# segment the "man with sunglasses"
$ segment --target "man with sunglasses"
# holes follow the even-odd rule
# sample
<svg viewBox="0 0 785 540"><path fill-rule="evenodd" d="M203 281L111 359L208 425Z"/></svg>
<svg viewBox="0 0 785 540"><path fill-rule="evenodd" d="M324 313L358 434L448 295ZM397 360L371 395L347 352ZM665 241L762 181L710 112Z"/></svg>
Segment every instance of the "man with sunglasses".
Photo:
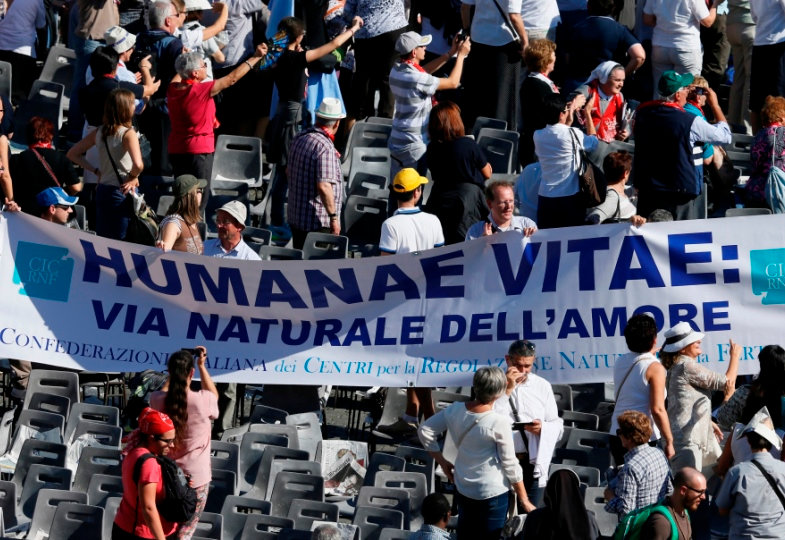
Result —
<svg viewBox="0 0 785 540"><path fill-rule="evenodd" d="M558 415L558 410L551 385L548 381L531 372L534 366L536 350L535 344L527 340L517 340L511 344L505 357L507 365L507 384L506 395L499 398L494 404L494 411L510 418L513 424L513 438L515 449L524 473L524 481L530 501L537 507L541 504L545 486L548 478L548 471L555 447L563 431L563 421Z"/></svg>
<svg viewBox="0 0 785 540"><path fill-rule="evenodd" d="M675 531L678 535L678 540L689 540L693 539L692 528L688 512L695 512L701 503L706 497L706 479L699 471L690 467L685 467L676 473L673 480L674 492L663 500L662 504L671 515L667 516L658 511L653 512L641 528L639 538L644 538L648 540L671 540Z"/></svg>
<svg viewBox="0 0 785 540"><path fill-rule="evenodd" d="M35 198L40 210L39 216L44 220L61 225L65 225L68 221L73 211L73 207L78 201L78 197L70 196L60 187L50 187L39 193Z"/></svg>

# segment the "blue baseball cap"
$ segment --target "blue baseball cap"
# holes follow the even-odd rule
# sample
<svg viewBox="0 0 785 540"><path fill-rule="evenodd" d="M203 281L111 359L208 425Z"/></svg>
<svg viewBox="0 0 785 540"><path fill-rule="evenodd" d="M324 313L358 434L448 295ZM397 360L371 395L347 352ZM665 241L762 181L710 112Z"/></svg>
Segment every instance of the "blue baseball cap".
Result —
<svg viewBox="0 0 785 540"><path fill-rule="evenodd" d="M69 196L61 187L50 187L40 192L36 197L36 201L39 206L45 208L54 205L65 205L70 206L75 205L78 201L78 197Z"/></svg>

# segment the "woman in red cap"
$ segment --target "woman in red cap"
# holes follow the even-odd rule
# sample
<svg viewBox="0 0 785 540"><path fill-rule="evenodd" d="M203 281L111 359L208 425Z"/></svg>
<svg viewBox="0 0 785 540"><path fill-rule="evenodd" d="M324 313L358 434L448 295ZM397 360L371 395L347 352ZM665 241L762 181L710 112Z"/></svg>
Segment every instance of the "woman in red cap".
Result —
<svg viewBox="0 0 785 540"><path fill-rule="evenodd" d="M142 464L137 483L133 478L136 461L144 454L167 455L175 440L175 427L173 421L165 414L148 407L141 412L138 421L139 427L125 439L126 445L123 451L122 470L123 496L114 521L112 536L112 540L149 539L163 540L175 532L178 524L169 522L159 515L155 502L164 498L164 489L161 468L156 459L148 459Z"/></svg>

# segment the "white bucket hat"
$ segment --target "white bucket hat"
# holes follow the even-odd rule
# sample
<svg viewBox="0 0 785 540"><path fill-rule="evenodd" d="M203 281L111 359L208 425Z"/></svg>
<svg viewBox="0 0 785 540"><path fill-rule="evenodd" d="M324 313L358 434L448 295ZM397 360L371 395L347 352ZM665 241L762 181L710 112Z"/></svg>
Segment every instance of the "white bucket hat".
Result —
<svg viewBox="0 0 785 540"><path fill-rule="evenodd" d="M746 435L749 433L756 433L771 443L776 449L780 450L782 446L782 440L775 431L768 409L765 406L756 413L745 427L742 434Z"/></svg>
<svg viewBox="0 0 785 540"><path fill-rule="evenodd" d="M234 200L226 203L217 210L219 211L223 211L230 215L238 222L240 226L244 228L247 215L247 210L246 205L239 201Z"/></svg>
<svg viewBox="0 0 785 540"><path fill-rule="evenodd" d="M704 338L704 334L696 331L690 326L688 322L680 322L664 333L665 343L662 351L670 353L677 352L689 345Z"/></svg>
<svg viewBox="0 0 785 540"><path fill-rule="evenodd" d="M104 38L107 45L112 47L118 54L122 54L135 46L136 36L128 32L120 26L112 26L105 31Z"/></svg>
<svg viewBox="0 0 785 540"><path fill-rule="evenodd" d="M336 120L345 118L346 114L343 109L341 102L338 98L328 97L323 99L316 113L318 117L330 120Z"/></svg>

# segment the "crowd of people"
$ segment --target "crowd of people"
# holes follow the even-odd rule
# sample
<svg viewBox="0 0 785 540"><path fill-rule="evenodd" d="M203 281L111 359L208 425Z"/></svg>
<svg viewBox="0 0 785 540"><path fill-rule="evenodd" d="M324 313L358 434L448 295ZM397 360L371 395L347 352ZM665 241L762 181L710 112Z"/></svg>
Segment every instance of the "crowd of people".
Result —
<svg viewBox="0 0 785 540"><path fill-rule="evenodd" d="M529 237L541 229L625 221L632 224L706 217L705 203L718 215L734 204L785 212L785 4L772 0L461 0L339 0L295 3L295 15L276 19L262 0L117 2L74 0L56 8L37 0L0 0L0 60L10 61L14 72L13 100L0 95L0 188L6 211L23 211L65 226L78 202L98 236L124 241L143 176L171 176L174 199L158 229L157 248L218 257L260 260L241 235L249 220L245 201L229 201L216 211L217 239L201 235L218 133L264 137L264 162L276 166L266 186L272 196L268 226L275 239L301 249L309 232L341 233L346 190L341 157L354 124L370 116L391 118L388 218L379 228L379 251L384 255L419 251L512 230ZM731 342L727 373L715 373L698 364L702 334L685 322L666 331L660 348L653 319L640 314L629 320L624 333L630 351L613 368L616 392L609 450L618 469L607 478L606 511L625 516L655 504L643 530L647 538L693 538L695 525L686 517L706 500L708 478L724 478L713 499L717 516L727 515L730 537L785 536L785 468L779 459L785 387L785 350L771 345L760 352L761 374L749 385L735 388L741 348ZM458 538L498 537L506 521L510 492L529 516L523 534L538 538L597 538L597 525L583 504L577 478L569 472L548 473L563 426L549 382L532 372L536 345L521 340L509 346L506 371L492 368L476 372L473 399L436 413L428 388L408 389L406 410L399 421L379 430L394 435L416 434L457 489ZM190 476L202 508L209 484L209 439L231 425L236 386L212 384L201 348L195 358L187 351L170 357L168 386L143 413L123 464L125 495L114 527L117 538L191 537L195 522L170 524L157 515L154 503L162 491L154 460L146 460L136 481L132 463L143 454L172 455ZM14 151L14 111L37 76L36 29L52 29L76 54L67 123L60 134L57 119L35 114L25 128L26 149ZM497 179L479 141L468 135L480 117L501 121L519 137L512 169L522 170L516 183ZM749 182L728 199L726 147L736 133L752 135ZM587 204L580 187L583 159L591 159L608 181L600 204ZM452 515L436 497L422 507L433 538ZM719 95L728 78L732 50L732 82L725 111ZM202 391L188 391L195 368L201 373ZM446 431L455 443L452 453L437 442ZM712 391L722 396L720 409L712 411Z"/></svg>

